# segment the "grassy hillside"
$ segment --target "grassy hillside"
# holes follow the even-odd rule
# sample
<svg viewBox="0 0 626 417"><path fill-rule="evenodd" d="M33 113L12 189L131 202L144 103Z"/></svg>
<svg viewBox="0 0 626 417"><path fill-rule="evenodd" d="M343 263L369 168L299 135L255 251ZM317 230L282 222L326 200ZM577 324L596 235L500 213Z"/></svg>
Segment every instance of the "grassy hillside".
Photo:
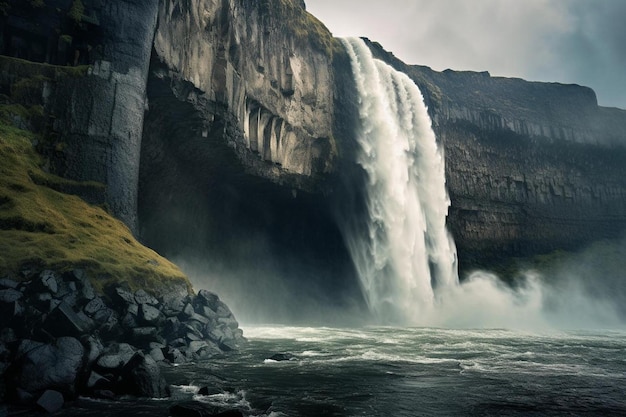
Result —
<svg viewBox="0 0 626 417"><path fill-rule="evenodd" d="M190 285L184 275L174 264L137 242L124 224L107 213L103 208L89 205L78 197L60 192L55 190L75 187L80 185L45 172L42 168L42 159L32 146L34 134L10 126L0 119L0 278L6 274L18 278L22 269L26 267L43 268L47 267L61 270L79 267L86 269L94 280L93 284L100 289L111 281L121 282L126 281L132 289L140 288L164 290L170 286ZM96 184L89 184L93 187L104 186Z"/></svg>

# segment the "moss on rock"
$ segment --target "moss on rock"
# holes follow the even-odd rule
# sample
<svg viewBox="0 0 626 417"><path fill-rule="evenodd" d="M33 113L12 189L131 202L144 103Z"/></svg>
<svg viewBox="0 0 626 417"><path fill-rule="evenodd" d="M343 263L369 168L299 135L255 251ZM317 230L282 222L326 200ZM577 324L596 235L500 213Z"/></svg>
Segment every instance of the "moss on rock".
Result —
<svg viewBox="0 0 626 417"><path fill-rule="evenodd" d="M65 186L72 187L78 184L45 172L42 168L43 161L31 143L37 139L34 134L0 123L0 276L7 274L18 278L21 270L26 267L49 268L61 271L79 267L83 268L96 278L93 283L100 290L111 282L120 283L126 281L131 289L148 288L158 292L166 291L170 287L190 286L184 274L172 263L138 242L124 224L109 214L104 208L90 205L78 197L57 191Z"/></svg>

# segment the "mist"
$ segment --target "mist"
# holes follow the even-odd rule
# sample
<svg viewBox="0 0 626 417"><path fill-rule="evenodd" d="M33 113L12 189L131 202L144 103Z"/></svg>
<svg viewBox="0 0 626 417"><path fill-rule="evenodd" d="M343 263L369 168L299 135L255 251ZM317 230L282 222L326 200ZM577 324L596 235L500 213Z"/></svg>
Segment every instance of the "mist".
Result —
<svg viewBox="0 0 626 417"><path fill-rule="evenodd" d="M623 284L626 280L626 272L623 267L623 260L626 256L626 238L618 241L606 241L598 242L577 253L558 253L552 255L544 267L520 271L513 285L507 284L494 274L486 271L474 271L459 286L440 293L436 307L427 314L419 325L458 328L503 328L536 331L580 329L596 330L601 329L626 329L626 291Z"/></svg>

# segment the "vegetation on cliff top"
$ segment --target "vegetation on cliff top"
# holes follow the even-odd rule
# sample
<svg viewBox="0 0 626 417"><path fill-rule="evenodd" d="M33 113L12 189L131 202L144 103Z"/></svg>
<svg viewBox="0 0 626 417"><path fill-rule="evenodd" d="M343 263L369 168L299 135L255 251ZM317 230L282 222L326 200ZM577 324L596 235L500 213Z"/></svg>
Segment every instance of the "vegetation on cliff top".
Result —
<svg viewBox="0 0 626 417"><path fill-rule="evenodd" d="M109 283L126 281L132 289L145 288L162 289L172 286L190 286L183 274L174 264L137 242L125 225L106 212L103 208L90 205L78 197L54 191L60 184L77 185L75 183L48 173L42 169L43 159L31 145L36 135L13 127L0 120L0 275L9 274L18 279L23 268L64 270L79 267L83 268L95 279L93 283L100 290Z"/></svg>
<svg viewBox="0 0 626 417"><path fill-rule="evenodd" d="M263 15L270 16L277 16L284 22L286 30L294 35L295 39L301 42L306 42L321 52L330 57L338 51L342 51L343 49L338 39L334 38L331 33L322 22L308 12L300 5L293 0L261 0L259 3L259 9Z"/></svg>

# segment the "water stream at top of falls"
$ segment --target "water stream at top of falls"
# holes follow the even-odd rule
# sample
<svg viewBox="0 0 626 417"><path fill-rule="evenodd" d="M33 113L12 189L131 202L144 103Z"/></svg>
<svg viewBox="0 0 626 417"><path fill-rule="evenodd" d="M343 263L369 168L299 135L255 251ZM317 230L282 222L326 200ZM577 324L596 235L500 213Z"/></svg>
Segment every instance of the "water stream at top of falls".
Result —
<svg viewBox="0 0 626 417"><path fill-rule="evenodd" d="M362 288L370 310L382 323L420 323L420 316L433 310L439 290L458 286L458 278L455 245L446 228L446 218L450 204L446 188L444 159L431 126L431 122L419 88L409 77L374 57L363 40L356 38L342 39L350 58L359 100L360 129L357 133L359 148L357 161L367 174L366 191L367 215L366 230L343 230L360 279Z"/></svg>

